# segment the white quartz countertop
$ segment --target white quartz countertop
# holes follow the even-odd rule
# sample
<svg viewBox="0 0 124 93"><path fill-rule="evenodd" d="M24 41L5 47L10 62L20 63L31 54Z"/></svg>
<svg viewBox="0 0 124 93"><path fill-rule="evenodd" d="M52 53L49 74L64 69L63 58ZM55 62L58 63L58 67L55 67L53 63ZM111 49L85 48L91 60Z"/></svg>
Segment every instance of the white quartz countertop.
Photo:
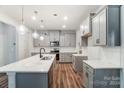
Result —
<svg viewBox="0 0 124 93"><path fill-rule="evenodd" d="M73 54L71 55L76 56L87 57L86 55L80 54Z"/></svg>
<svg viewBox="0 0 124 93"><path fill-rule="evenodd" d="M64 50L60 50L60 53L77 53L77 51L70 51Z"/></svg>
<svg viewBox="0 0 124 93"><path fill-rule="evenodd" d="M85 63L95 69L121 69L121 66L119 61L118 64L113 64L113 63L106 60L84 60L84 64Z"/></svg>
<svg viewBox="0 0 124 93"><path fill-rule="evenodd" d="M2 67L0 67L0 72L4 73L5 72L34 72L47 73L49 70L55 58L55 55L53 54L43 54L43 56L49 56L53 57L49 60L40 60L40 59L39 55L36 55L25 59L17 62L6 65Z"/></svg>

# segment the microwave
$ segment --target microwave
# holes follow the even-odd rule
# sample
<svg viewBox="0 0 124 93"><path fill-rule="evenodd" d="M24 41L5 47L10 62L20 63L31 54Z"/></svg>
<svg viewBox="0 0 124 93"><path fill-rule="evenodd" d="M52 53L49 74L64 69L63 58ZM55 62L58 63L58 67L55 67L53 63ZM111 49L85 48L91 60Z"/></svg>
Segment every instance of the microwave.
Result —
<svg viewBox="0 0 124 93"><path fill-rule="evenodd" d="M59 47L59 41L51 41L50 44L51 47Z"/></svg>

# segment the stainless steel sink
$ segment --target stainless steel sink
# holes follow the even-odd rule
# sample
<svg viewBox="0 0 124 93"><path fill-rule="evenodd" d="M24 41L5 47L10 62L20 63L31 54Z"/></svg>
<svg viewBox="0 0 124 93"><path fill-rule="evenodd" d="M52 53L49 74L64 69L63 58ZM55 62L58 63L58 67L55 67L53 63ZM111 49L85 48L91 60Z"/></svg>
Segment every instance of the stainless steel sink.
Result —
<svg viewBox="0 0 124 93"><path fill-rule="evenodd" d="M42 60L51 60L52 58L52 56L46 56L42 58L40 59Z"/></svg>

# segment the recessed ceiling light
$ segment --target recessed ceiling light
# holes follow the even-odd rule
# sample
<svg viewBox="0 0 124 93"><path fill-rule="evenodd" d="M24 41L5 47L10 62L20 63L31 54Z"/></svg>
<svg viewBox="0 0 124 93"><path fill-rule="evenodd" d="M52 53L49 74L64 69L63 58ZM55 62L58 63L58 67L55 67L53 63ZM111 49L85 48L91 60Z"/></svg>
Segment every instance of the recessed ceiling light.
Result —
<svg viewBox="0 0 124 93"><path fill-rule="evenodd" d="M64 16L64 20L68 20L68 17L66 16Z"/></svg>
<svg viewBox="0 0 124 93"><path fill-rule="evenodd" d="M62 28L66 28L66 25L63 25Z"/></svg>
<svg viewBox="0 0 124 93"><path fill-rule="evenodd" d="M59 16L57 14L53 14L53 16Z"/></svg>
<svg viewBox="0 0 124 93"><path fill-rule="evenodd" d="M36 16L32 16L32 20L36 20Z"/></svg>
<svg viewBox="0 0 124 93"><path fill-rule="evenodd" d="M41 28L44 28L44 25L40 25Z"/></svg>

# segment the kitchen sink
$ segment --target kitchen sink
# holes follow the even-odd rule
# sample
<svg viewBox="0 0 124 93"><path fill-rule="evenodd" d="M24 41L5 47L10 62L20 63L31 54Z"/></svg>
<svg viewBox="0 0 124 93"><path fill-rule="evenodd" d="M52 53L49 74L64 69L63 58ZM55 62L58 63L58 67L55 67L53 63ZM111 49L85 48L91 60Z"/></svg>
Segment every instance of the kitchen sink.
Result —
<svg viewBox="0 0 124 93"><path fill-rule="evenodd" d="M42 58L40 59L42 60L51 60L52 58L52 56L46 56Z"/></svg>

